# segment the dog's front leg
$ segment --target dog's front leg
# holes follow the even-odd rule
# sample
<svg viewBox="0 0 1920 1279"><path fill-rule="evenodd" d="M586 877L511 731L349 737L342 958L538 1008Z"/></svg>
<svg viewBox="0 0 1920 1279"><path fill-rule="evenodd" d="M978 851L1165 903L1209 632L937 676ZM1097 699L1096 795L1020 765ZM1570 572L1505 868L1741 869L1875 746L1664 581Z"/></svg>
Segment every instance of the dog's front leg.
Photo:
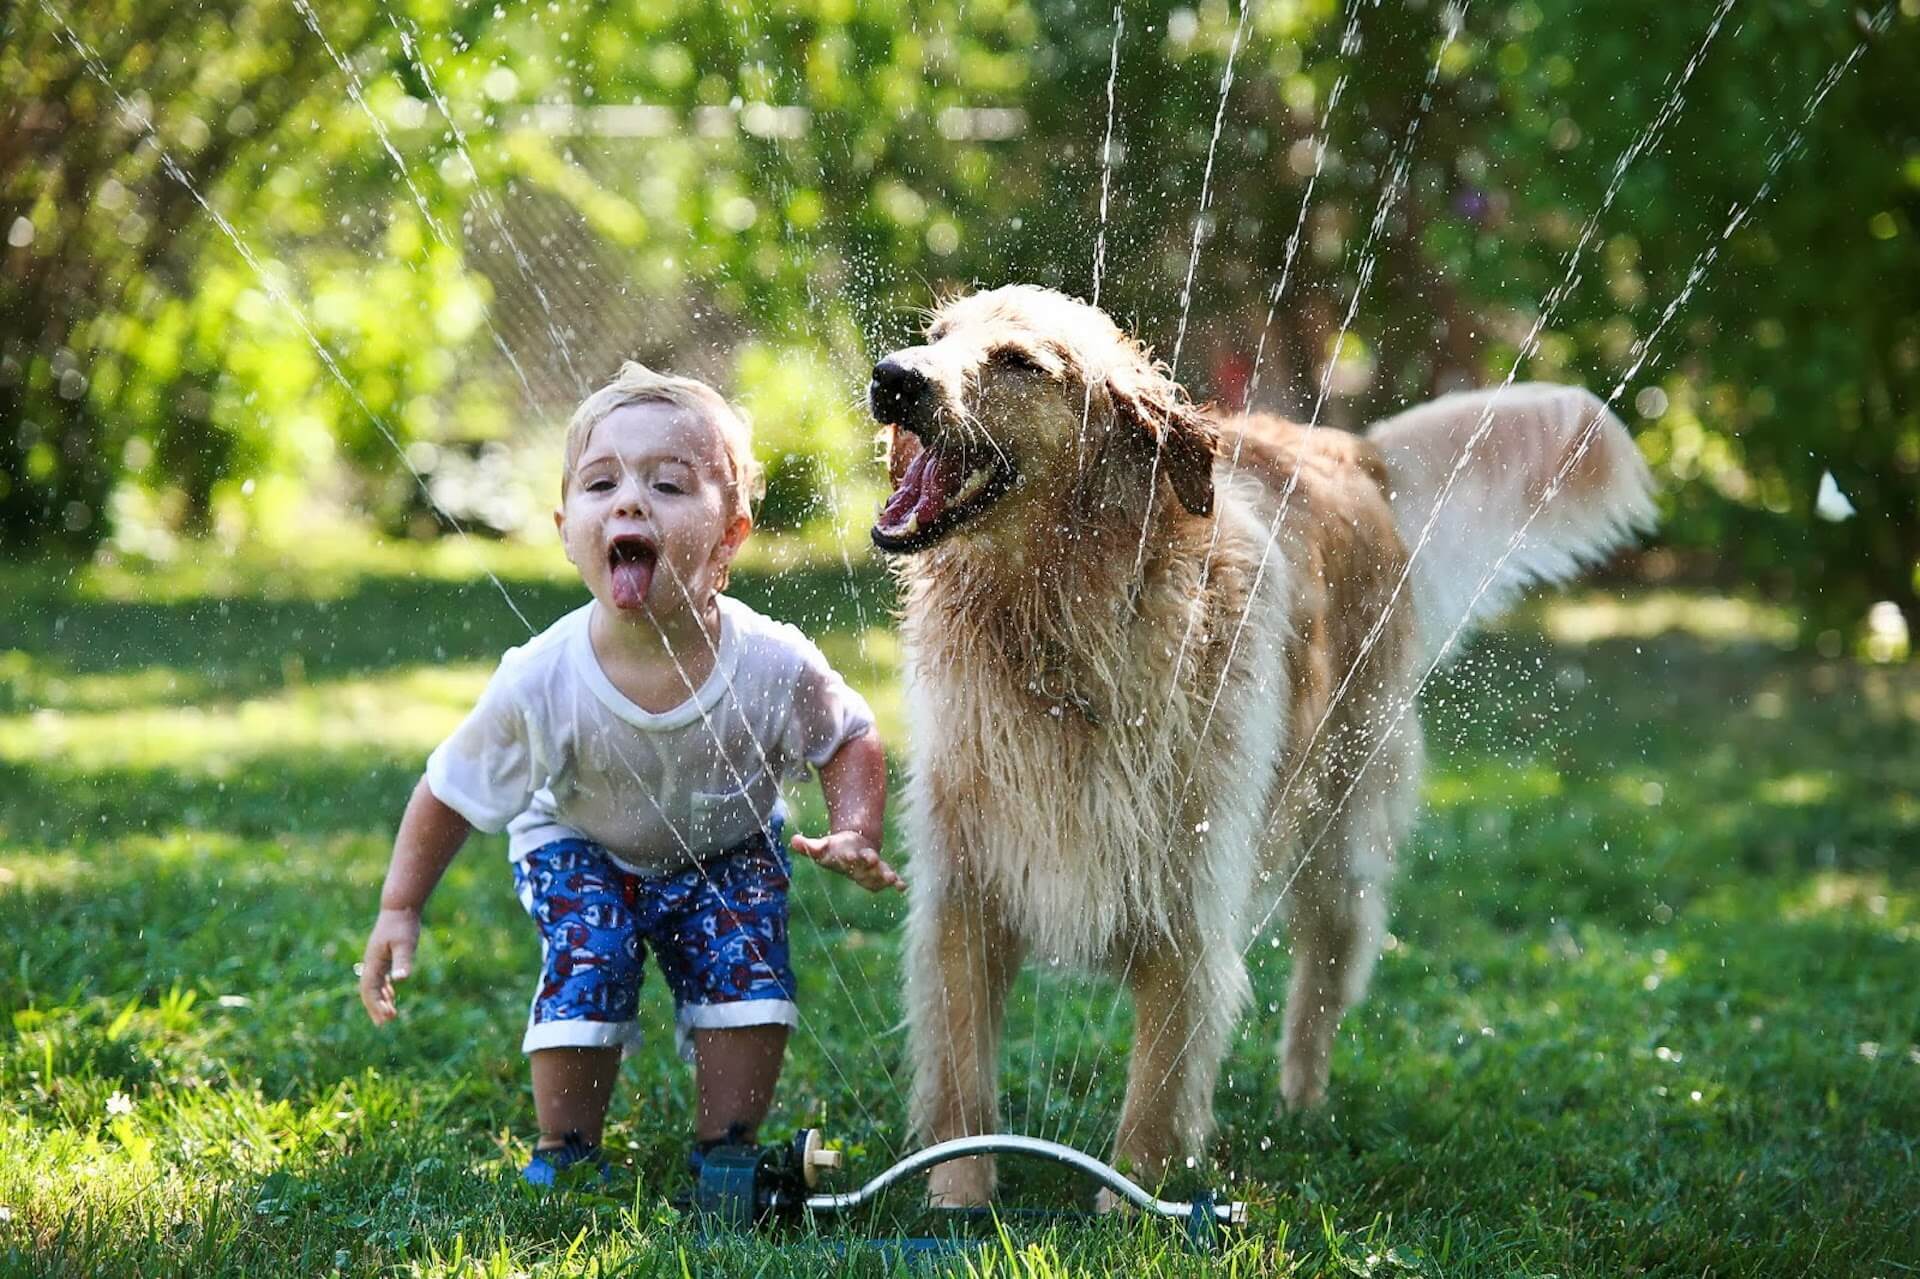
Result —
<svg viewBox="0 0 1920 1279"><path fill-rule="evenodd" d="M1163 943L1134 961L1127 976L1135 1008L1135 1038L1115 1151L1116 1161L1149 1188L1161 1183L1177 1156L1202 1154L1212 1127L1212 1096L1233 1025L1250 991L1244 964L1232 942L1207 945L1189 941L1182 945ZM1103 1196L1101 1208L1112 1206L1110 1197Z"/></svg>
<svg viewBox="0 0 1920 1279"><path fill-rule="evenodd" d="M991 897L957 874L944 883L916 880L907 947L907 999L914 1070L913 1117L917 1130L929 1143L998 1130L997 1060L1006 997L1021 960L1021 945ZM936 1206L979 1206L990 1202L994 1187L994 1161L984 1156L950 1162L931 1170L928 1201Z"/></svg>

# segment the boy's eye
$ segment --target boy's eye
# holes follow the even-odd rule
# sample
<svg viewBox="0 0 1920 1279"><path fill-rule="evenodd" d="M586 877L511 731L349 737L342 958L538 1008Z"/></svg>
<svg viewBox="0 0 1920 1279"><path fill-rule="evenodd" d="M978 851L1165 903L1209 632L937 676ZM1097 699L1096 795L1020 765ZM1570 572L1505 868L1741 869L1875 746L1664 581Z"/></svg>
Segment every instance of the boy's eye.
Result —
<svg viewBox="0 0 1920 1279"><path fill-rule="evenodd" d="M683 492L682 488L673 481L656 481L653 487L656 492L673 495L677 495Z"/></svg>
<svg viewBox="0 0 1920 1279"><path fill-rule="evenodd" d="M608 491L616 487L615 483L611 478L603 477L596 477L585 484L586 491L595 493Z"/></svg>

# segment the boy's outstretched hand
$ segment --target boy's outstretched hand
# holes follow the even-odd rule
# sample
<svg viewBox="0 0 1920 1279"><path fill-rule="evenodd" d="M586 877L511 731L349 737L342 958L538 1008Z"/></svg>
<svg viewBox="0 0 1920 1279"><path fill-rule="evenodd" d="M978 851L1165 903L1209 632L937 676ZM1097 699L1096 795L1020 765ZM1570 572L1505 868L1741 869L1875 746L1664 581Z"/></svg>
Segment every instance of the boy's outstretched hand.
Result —
<svg viewBox="0 0 1920 1279"><path fill-rule="evenodd" d="M381 909L366 945L362 962L358 966L360 995L368 1014L375 1024L385 1024L397 1016L393 981L406 979L410 974L421 928L421 918L418 909Z"/></svg>
<svg viewBox="0 0 1920 1279"><path fill-rule="evenodd" d="M795 834L790 841L794 851L817 862L825 868L844 875L872 893L889 888L905 891L905 883L896 871L882 859L870 840L859 831L839 830L819 839Z"/></svg>

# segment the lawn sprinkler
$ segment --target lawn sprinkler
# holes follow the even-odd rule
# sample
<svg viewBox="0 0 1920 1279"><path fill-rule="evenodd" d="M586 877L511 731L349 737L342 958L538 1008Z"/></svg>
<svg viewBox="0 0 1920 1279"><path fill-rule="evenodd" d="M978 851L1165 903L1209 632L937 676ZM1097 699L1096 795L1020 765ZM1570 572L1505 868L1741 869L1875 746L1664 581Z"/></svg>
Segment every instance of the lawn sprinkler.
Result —
<svg viewBox="0 0 1920 1279"><path fill-rule="evenodd" d="M1217 1245L1224 1227L1245 1224L1246 1204L1219 1200L1209 1191L1188 1202L1159 1199L1103 1161L1060 1143L1013 1134L987 1134L944 1141L907 1155L850 1193L831 1193L818 1189L823 1173L841 1168L841 1152L825 1148L818 1129L802 1129L789 1142L769 1145L729 1144L706 1151L692 1200L696 1211L727 1228L742 1230L771 1222L846 1213L870 1203L897 1182L949 1161L976 1155L1025 1155L1049 1160L1083 1174L1142 1212L1183 1222L1188 1240L1199 1250ZM908 1244L937 1242L905 1240Z"/></svg>

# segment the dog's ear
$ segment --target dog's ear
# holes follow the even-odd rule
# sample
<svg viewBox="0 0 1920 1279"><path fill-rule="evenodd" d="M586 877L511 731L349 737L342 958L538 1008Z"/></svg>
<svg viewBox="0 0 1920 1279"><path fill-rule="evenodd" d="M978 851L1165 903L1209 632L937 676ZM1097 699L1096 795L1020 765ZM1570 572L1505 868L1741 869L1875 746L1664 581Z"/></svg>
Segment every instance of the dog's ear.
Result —
<svg viewBox="0 0 1920 1279"><path fill-rule="evenodd" d="M1192 515L1210 516L1214 497L1212 469L1219 431L1205 411L1188 401L1182 388L1155 368L1145 376L1110 377L1107 388L1114 410L1116 434L1138 438L1159 451L1160 465L1181 505Z"/></svg>
<svg viewBox="0 0 1920 1279"><path fill-rule="evenodd" d="M1214 500L1213 466L1218 440L1217 428L1206 414L1191 404L1178 404L1169 416L1169 425L1162 443L1163 461L1170 483L1182 505L1192 514L1203 517L1211 514Z"/></svg>

